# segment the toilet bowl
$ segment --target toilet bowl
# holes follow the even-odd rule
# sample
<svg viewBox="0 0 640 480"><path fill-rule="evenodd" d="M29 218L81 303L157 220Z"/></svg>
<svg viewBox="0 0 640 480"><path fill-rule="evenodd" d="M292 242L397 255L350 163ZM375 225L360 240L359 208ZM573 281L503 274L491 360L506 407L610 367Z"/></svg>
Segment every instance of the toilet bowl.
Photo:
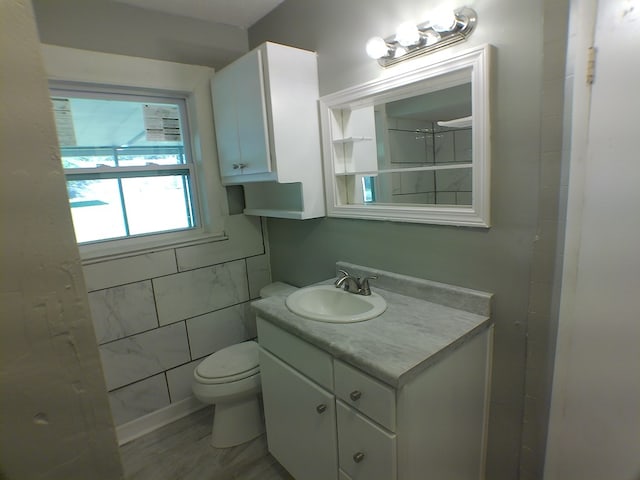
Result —
<svg viewBox="0 0 640 480"><path fill-rule="evenodd" d="M258 395L261 390L258 359L258 346L256 342L250 341L227 347L209 356L198 365L194 371L192 389L195 397L204 403L215 404L211 443L216 448L226 448L244 443L264 433L263 414Z"/></svg>
<svg viewBox="0 0 640 480"><path fill-rule="evenodd" d="M258 344L254 341L248 341L221 349L205 358L194 370L192 388L195 397L205 404L215 404L211 443L215 448L227 448L247 442L265 433L264 420L260 396L261 386L258 353ZM276 281L260 290L261 297L280 295L287 295L296 288Z"/></svg>

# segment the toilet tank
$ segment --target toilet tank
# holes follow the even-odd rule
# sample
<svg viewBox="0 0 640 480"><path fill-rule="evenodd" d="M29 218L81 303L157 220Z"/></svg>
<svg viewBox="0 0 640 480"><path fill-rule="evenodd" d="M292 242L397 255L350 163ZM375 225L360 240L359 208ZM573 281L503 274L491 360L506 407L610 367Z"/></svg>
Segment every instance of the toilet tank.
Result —
<svg viewBox="0 0 640 480"><path fill-rule="evenodd" d="M261 298L264 298L276 296L286 296L298 289L298 288L293 286L286 283L277 281L269 284L261 288L259 293Z"/></svg>

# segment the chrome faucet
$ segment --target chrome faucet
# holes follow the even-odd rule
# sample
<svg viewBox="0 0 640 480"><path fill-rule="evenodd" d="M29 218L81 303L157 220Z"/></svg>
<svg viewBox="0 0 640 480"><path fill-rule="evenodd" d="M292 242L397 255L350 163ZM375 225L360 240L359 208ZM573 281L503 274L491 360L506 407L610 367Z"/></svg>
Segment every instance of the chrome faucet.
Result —
<svg viewBox="0 0 640 480"><path fill-rule="evenodd" d="M378 276L373 276L361 278L355 277L344 270L339 270L340 275L334 283L336 288L343 288L344 291L351 293L368 296L372 294L369 285L369 279L376 279Z"/></svg>

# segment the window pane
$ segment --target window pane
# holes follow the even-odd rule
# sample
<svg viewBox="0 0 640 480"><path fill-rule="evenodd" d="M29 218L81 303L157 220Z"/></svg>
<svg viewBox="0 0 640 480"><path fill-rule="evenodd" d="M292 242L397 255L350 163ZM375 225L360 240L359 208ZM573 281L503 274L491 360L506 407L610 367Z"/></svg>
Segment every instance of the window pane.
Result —
<svg viewBox="0 0 640 480"><path fill-rule="evenodd" d="M188 190L188 178L184 176L167 176L161 177L127 178L122 180L129 231L131 235L150 233L162 231L189 228L193 226L190 201L190 196Z"/></svg>
<svg viewBox="0 0 640 480"><path fill-rule="evenodd" d="M160 146L182 145L182 133L180 113L178 105L169 103L93 98L57 97L52 97L59 139L61 147L89 147Z"/></svg>
<svg viewBox="0 0 640 480"><path fill-rule="evenodd" d="M70 201L71 211L77 240L79 243L126 236L126 229L123 217L117 179L95 180L68 181L67 185Z"/></svg>

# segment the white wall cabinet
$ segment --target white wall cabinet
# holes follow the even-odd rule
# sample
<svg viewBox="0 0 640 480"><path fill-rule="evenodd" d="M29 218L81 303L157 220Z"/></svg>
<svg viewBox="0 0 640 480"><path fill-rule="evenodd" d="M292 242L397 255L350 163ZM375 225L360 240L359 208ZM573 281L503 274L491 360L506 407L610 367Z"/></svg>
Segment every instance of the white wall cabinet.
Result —
<svg viewBox="0 0 640 480"><path fill-rule="evenodd" d="M325 216L324 196L319 132L317 59L315 53L287 46L267 42L216 73L212 81L212 98L220 169L223 185L244 185L246 214L302 219Z"/></svg>
<svg viewBox="0 0 640 480"><path fill-rule="evenodd" d="M297 480L327 479L356 480L423 480L427 479L476 480L483 478L487 405L492 329L486 329L397 389L393 388L322 350L259 317L258 322L258 336L261 349L260 359L268 445L271 453ZM316 410L322 404L323 414Z"/></svg>

